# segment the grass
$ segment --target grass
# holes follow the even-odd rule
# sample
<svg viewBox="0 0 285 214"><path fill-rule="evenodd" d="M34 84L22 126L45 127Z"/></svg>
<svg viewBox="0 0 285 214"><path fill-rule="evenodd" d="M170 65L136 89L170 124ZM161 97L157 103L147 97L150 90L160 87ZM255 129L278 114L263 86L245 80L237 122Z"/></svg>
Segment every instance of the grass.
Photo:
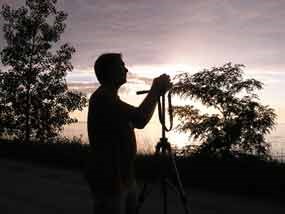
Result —
<svg viewBox="0 0 285 214"><path fill-rule="evenodd" d="M259 160L255 158L231 159L221 159L194 157L180 157L176 159L176 164L180 173L183 184L195 187L209 190L217 192L222 192L247 195L271 198L281 200L285 191L285 165L277 162L270 162ZM165 172L164 171L168 172L169 176L173 178L173 173L171 169L171 161L165 160L161 162L154 160L154 157L143 156L139 156L137 160L138 177L142 177L145 180L151 180L155 177L152 175L163 174L159 171Z"/></svg>
<svg viewBox="0 0 285 214"><path fill-rule="evenodd" d="M25 161L31 162L49 167L63 168L66 169L79 170L83 168L85 163L85 157L89 150L89 145L77 143L73 143L64 139L64 140L57 143L48 143L44 144L38 143L25 143L20 141L12 140L0 140L0 157L4 157L10 159Z"/></svg>
<svg viewBox="0 0 285 214"><path fill-rule="evenodd" d="M243 194L261 197L264 197L282 200L285 189L285 164L272 161L266 161L251 157L245 157L238 159L229 158L225 159L216 159L208 157L194 156L180 156L176 158L176 163L181 176L182 181L185 186L191 186L219 192L224 192L238 194ZM0 157L19 160L23 161L27 161L46 166L80 171L84 169L88 153L90 149L88 144L81 144L77 142L61 141L57 143L42 144L38 143L25 143L17 141L0 140ZM166 157L159 157L148 154L138 154L136 162L136 169L137 179L149 182L157 181L163 174L171 179L175 180L171 160Z"/></svg>

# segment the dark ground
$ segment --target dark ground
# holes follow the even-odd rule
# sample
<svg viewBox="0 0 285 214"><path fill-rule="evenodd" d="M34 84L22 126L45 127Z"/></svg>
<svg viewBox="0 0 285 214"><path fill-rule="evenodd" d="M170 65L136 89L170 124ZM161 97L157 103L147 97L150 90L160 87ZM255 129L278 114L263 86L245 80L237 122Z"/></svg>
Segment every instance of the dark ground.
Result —
<svg viewBox="0 0 285 214"><path fill-rule="evenodd" d="M42 167L28 163L23 163L16 161L0 159L0 167L1 171L0 184L0 214L14 214L18 213L37 214L58 213L62 214L66 213L70 214L77 213L92 214L92 202L90 193L86 182L80 172L47 168ZM285 206L280 203L258 198L255 199L244 196L221 194L197 190L198 189L187 188L187 193L189 197L190 214L229 214L251 214L255 213L260 214L280 214L285 213ZM157 187L147 199L140 213L162 213L162 200ZM174 213L176 214L183 213L181 206L174 194L171 194L169 200L169 213Z"/></svg>

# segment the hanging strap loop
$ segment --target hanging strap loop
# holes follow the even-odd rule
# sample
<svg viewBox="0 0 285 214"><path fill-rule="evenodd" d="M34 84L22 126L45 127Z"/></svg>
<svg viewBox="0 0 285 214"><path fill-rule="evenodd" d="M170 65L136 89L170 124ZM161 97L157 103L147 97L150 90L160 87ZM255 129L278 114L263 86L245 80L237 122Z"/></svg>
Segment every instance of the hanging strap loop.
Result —
<svg viewBox="0 0 285 214"><path fill-rule="evenodd" d="M167 96L168 98L168 112L170 125L168 129L166 126L165 121L165 112L162 110L166 108L161 105L165 105L164 101L162 104L160 99L159 97L158 103L158 107L159 119L162 126L164 130L168 132L172 130L173 124L173 109L172 104L171 91L169 91ZM165 96L165 94L161 96L163 98L161 99L165 99L162 96Z"/></svg>

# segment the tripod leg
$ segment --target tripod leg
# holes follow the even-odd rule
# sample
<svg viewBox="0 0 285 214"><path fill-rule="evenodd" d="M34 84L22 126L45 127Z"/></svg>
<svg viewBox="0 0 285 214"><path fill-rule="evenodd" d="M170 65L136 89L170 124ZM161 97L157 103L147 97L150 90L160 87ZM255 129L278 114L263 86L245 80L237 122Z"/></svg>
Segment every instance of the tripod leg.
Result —
<svg viewBox="0 0 285 214"><path fill-rule="evenodd" d="M174 160L174 156L173 154L169 155L171 156L171 160L174 170L178 187L177 189L175 188L178 192L182 203L184 208L185 214L188 214L189 213L188 202L186 194L184 190L183 185L181 181L179 172L177 168L175 158Z"/></svg>
<svg viewBox="0 0 285 214"><path fill-rule="evenodd" d="M176 187L174 184L167 180L167 184L170 188L171 189L179 196L181 202L184 209L185 214L189 214L189 210L188 205L187 197L184 191L182 191L184 190L178 187L180 186Z"/></svg>
<svg viewBox="0 0 285 214"><path fill-rule="evenodd" d="M151 192L152 191L148 189L148 184L144 183L143 187L140 193L139 193L136 209L136 214L139 214L139 211L147 197Z"/></svg>

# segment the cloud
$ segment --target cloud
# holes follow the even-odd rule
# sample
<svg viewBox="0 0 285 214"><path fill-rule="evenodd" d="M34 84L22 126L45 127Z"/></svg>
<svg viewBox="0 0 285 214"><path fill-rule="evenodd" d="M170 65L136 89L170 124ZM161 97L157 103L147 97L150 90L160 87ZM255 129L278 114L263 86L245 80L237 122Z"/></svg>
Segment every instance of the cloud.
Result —
<svg viewBox="0 0 285 214"><path fill-rule="evenodd" d="M80 74L85 74L82 72L76 72L78 73L73 76L68 78L68 86L69 90L76 90L84 93L88 96L96 90L100 85L97 80L94 81L89 78L88 75L82 77ZM138 74L132 73L128 73L127 83L120 88L120 94L128 95L129 94L135 94L136 91L149 89L152 82L152 79L147 77L142 76ZM89 81L85 80L89 79Z"/></svg>
<svg viewBox="0 0 285 214"><path fill-rule="evenodd" d="M143 64L163 64L182 57L187 58L188 63L209 65L215 63L222 63L229 60L247 64L262 64L268 58L271 64L284 65L283 58L277 55L283 53L285 48L282 42L285 34L282 19L285 4L281 1L236 1L181 1L156 1L152 2L144 1L126 1L122 0L113 2L103 1L95 1L91 6L89 1L81 1L78 12L71 8L70 19L72 28L69 35L79 49L76 58L76 63L91 65L96 57L103 52L115 51L124 53L130 65ZM268 56L267 52L275 52L272 56Z"/></svg>
<svg viewBox="0 0 285 214"><path fill-rule="evenodd" d="M102 52L122 52L129 65L157 65L173 63L185 63L205 67L217 64L222 64L228 61L249 65L264 66L270 64L276 68L285 65L284 61L285 45L283 40L285 36L284 17L285 2L281 0L270 1L266 0L207 0L203 1L195 0L167 0L145 1L118 0L114 1L102 0L58 0L58 6L68 12L67 28L62 41L68 41L75 46L77 51L73 58L73 63L76 68L87 69L93 66L94 61ZM0 48L3 44L3 39L0 40ZM19 0L15 3L25 3Z"/></svg>
<svg viewBox="0 0 285 214"><path fill-rule="evenodd" d="M85 83L87 84L79 83L68 83L68 90L74 91L78 91L83 93L89 98L92 93L99 87L99 84L94 83L96 84L87 83L89 84Z"/></svg>
<svg viewBox="0 0 285 214"><path fill-rule="evenodd" d="M151 85L152 81L152 78L145 77L135 73L128 73L128 81L129 83L140 84Z"/></svg>

